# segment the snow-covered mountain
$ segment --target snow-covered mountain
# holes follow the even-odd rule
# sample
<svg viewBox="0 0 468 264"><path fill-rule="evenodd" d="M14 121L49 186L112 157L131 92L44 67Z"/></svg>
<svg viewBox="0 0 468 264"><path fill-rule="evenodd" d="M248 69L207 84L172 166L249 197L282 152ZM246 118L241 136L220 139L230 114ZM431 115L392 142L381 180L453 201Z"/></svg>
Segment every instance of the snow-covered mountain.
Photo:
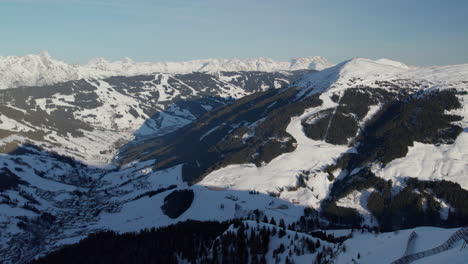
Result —
<svg viewBox="0 0 468 264"><path fill-rule="evenodd" d="M255 71L270 72L300 70L321 70L333 65L324 58L319 56L297 58L288 62L276 61L266 58L248 59L244 60L236 59L211 59L187 61L175 62L135 62L127 58L121 61L108 61L102 58L93 59L88 63L84 65L73 65L54 59L46 52L42 52L37 54L22 56L8 56L0 57L0 89L12 88L22 86L37 86L54 84L60 82L90 78L95 79L107 78L113 76L132 76L159 73L176 73L236 71Z"/></svg>
<svg viewBox="0 0 468 264"><path fill-rule="evenodd" d="M84 77L80 71L80 67L75 65L70 65L61 61L52 59L50 55L46 52L42 52L37 54L22 56L8 56L0 57L0 89L14 88L15 87L24 86L45 85L70 80L77 80Z"/></svg>
<svg viewBox="0 0 468 264"><path fill-rule="evenodd" d="M84 68L100 71L114 75L125 75L147 74L156 72L171 73L206 72L235 71L263 71L267 72L284 71L312 69L313 70L321 70L333 65L324 58L319 56L307 57L297 58L287 62L277 61L267 58L247 59L243 60L237 59L210 59L175 62L135 62L128 58L122 61L118 61L110 62L102 58L92 59Z"/></svg>
<svg viewBox="0 0 468 264"><path fill-rule="evenodd" d="M28 262L34 257L78 241L92 233L107 230L130 232L153 227L162 227L188 220L211 221L226 221L233 219L274 220L289 227L285 236L272 235L264 257L284 263L286 257L309 262L319 257L337 263L374 263L378 260L390 261L438 246L455 233L458 229L423 228L382 234L359 231L340 240L320 235L321 243L328 245L315 252L291 240L294 234L316 240L310 232L317 229L358 228L390 231L421 226L460 227L468 225L468 211L465 202L468 198L468 152L468 64L431 67L414 67L386 59L376 60L355 58L318 72L255 72L158 74L75 81L48 86L4 90L5 106L0 109L0 134L5 154L0 155L0 183L0 257L12 263ZM437 264L443 259L462 260L467 254L458 250L462 240L456 240L456 247L430 257ZM109 144L125 131L137 138L124 146ZM90 165L99 157L114 158L111 168ZM412 231L418 234L416 246L403 250ZM261 228L248 229L247 237ZM369 245L380 245L372 252ZM62 127L64 115L69 121ZM248 226L256 226L258 222L249 222Z"/></svg>

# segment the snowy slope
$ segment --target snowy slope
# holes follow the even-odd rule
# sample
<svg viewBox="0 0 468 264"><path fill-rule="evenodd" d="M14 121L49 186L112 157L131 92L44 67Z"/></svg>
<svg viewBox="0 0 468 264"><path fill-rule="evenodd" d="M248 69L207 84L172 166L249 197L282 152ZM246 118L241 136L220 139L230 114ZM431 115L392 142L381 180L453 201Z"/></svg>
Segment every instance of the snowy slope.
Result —
<svg viewBox="0 0 468 264"><path fill-rule="evenodd" d="M73 65L54 59L46 52L42 52L37 54L22 56L8 56L0 57L0 89L12 88L22 86L34 86L52 84L59 82L88 78L99 79L114 76L131 76L158 73L179 73L202 72L237 71L261 71L268 72L298 70L311 69L318 71L333 65L324 58L319 56L298 58L288 62L276 61L267 58L249 59L244 60L236 59L211 59L187 61L175 62L135 62L127 58L121 61L108 61L102 58L91 59L89 63L82 65Z"/></svg>
<svg viewBox="0 0 468 264"><path fill-rule="evenodd" d="M446 241L457 229L446 229L431 227L419 227L414 229L402 230L390 233L379 233L381 234L363 233L357 231L353 233L353 237L345 242L346 251L339 254L335 259L335 263L353 263L353 260L358 263L368 264L375 263L390 263L400 258L405 251L406 243L411 233L415 232L417 235L415 242L410 254L430 249L440 245ZM431 263L435 264L454 263L460 264L465 263L468 257L468 249L461 249L463 242L459 241L454 247L448 251L415 261L414 263Z"/></svg>

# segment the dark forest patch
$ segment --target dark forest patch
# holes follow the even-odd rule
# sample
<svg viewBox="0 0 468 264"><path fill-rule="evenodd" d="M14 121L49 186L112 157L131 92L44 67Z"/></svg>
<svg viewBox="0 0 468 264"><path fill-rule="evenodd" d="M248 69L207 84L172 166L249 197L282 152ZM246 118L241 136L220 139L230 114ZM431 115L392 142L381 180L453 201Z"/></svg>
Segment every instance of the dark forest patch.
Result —
<svg viewBox="0 0 468 264"><path fill-rule="evenodd" d="M193 190L188 189L184 190L177 190L172 192L164 198L164 203L161 207L162 212L171 218L178 218L182 214L188 209L189 209L192 203L194 198L194 194Z"/></svg>
<svg viewBox="0 0 468 264"><path fill-rule="evenodd" d="M341 98L337 94L333 94L331 99L339 105L336 108L323 110L303 121L302 124L306 136L315 140L322 140L328 143L339 145L345 145L350 144L352 139L358 134L359 124L366 116L370 110L370 106L387 103L395 98L400 97L403 91L393 92L387 91L383 89L373 88L353 88L345 91Z"/></svg>

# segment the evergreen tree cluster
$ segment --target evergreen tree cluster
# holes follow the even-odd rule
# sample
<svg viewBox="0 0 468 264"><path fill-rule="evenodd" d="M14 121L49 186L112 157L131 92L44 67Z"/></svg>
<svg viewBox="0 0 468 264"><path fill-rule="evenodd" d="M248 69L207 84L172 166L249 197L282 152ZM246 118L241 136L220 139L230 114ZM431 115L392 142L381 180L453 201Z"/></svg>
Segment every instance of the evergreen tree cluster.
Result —
<svg viewBox="0 0 468 264"><path fill-rule="evenodd" d="M411 178L406 181L407 186L397 194L393 196L387 192L374 191L369 197L367 206L370 212L376 217L379 222L380 228L386 231L409 228L425 225L435 226L450 227L466 226L468 223L468 209L465 204L468 198L468 191L463 189L459 184L443 180L441 181L420 181L415 178ZM435 198L441 199L449 204L452 208L448 213L447 219L442 218L440 213L441 205Z"/></svg>
<svg viewBox="0 0 468 264"><path fill-rule="evenodd" d="M405 187L396 194L392 194L392 180L387 181L374 175L369 168L362 168L361 170L350 177L346 177L333 185L331 191L331 200L324 201L321 215L325 217L337 227L361 227L361 219L357 211L351 208L344 208L336 205L336 201L348 195L354 191L362 191L366 189L375 189L370 195L367 202L367 208L377 220L379 225L380 230L387 231L409 228L425 225L447 227L456 227L468 225L468 210L466 203L468 196L468 191L463 189L459 184L444 180L440 181L421 181L415 178L407 178ZM451 208L448 213L448 218L446 219L440 214L441 204L437 199L440 199L448 204ZM305 225L305 219L301 219L300 224ZM334 226L328 226L325 228L330 228Z"/></svg>
<svg viewBox="0 0 468 264"><path fill-rule="evenodd" d="M335 94L331 99L339 103L336 109L329 109L323 110L310 117L314 120L302 122L304 133L310 138L317 140L322 140L332 144L346 145L350 143L350 139L355 137L358 132L359 126L359 122L365 118L371 106L388 102L399 95L384 89L363 87L361 88L347 89L341 97Z"/></svg>
<svg viewBox="0 0 468 264"><path fill-rule="evenodd" d="M406 187L401 190L396 194L392 194L392 182L376 177L369 169L365 168L351 177L347 177L334 185L331 192L333 199L329 201L324 202L323 207L322 215L338 226L345 227L361 227L361 221L358 213L354 209L348 208L343 208L336 205L336 201L346 196L355 190L360 191L371 188L376 189L370 195L367 201L367 208L377 220L381 230L386 231L390 231L415 227L425 225L447 227L456 227L468 225L468 209L465 204L468 198L468 191L463 189L459 184L444 180L440 181L421 181L415 178L408 178L406 182ZM448 217L446 220L440 213L441 205L437 198L445 201L451 208L448 213Z"/></svg>
<svg viewBox="0 0 468 264"><path fill-rule="evenodd" d="M190 220L166 227L148 229L135 233L125 233L121 234L111 231L100 232L90 235L76 244L66 246L39 259L32 261L31 264L78 263L136 263L178 263L182 262L191 263L241 263L262 264L267 263L267 253L272 252L275 263L293 263L295 256L317 253L323 256L330 256L334 254L331 248L322 244L319 237L323 237L332 243L342 243L341 237L337 239L330 235L319 233L312 233L310 237L296 232L292 235L292 230L287 231L284 221L280 220L278 225L250 221L234 220L223 222L203 222ZM271 241L280 239L282 241L276 248L271 248ZM288 227L296 227L292 225Z"/></svg>
<svg viewBox="0 0 468 264"><path fill-rule="evenodd" d="M167 195L164 199L164 203L161 207L162 212L171 218L177 218L188 209L189 209L192 203L194 198L194 194L193 190L189 189L183 190L176 190Z"/></svg>
<svg viewBox="0 0 468 264"><path fill-rule="evenodd" d="M188 221L162 228L145 230L135 233L127 233L121 234L111 231L101 232L90 235L76 244L68 245L57 251L51 253L46 256L31 262L35 264L41 264L68 263L70 264L93 263L97 264L102 263L136 263L134 264L142 263L179 263L180 258L186 260L190 263L194 263L198 260L211 258L211 254L210 249L213 241L227 229L233 222L209 222Z"/></svg>
<svg viewBox="0 0 468 264"><path fill-rule="evenodd" d="M0 170L0 192L5 191L11 189L15 189L20 185L28 185L28 183L22 180L14 173L7 168L5 167Z"/></svg>
<svg viewBox="0 0 468 264"><path fill-rule="evenodd" d="M451 227L468 226L468 207L466 203L468 200L468 191L464 189L457 183L452 182L443 180L441 181L421 181L414 178L407 179L408 188L416 189L422 192L429 193L433 193L437 198L441 199L449 204L453 209L449 211L448 218L444 225L444 226ZM433 201L430 203L428 203L428 208L432 206L437 207L434 209L440 209L440 203Z"/></svg>

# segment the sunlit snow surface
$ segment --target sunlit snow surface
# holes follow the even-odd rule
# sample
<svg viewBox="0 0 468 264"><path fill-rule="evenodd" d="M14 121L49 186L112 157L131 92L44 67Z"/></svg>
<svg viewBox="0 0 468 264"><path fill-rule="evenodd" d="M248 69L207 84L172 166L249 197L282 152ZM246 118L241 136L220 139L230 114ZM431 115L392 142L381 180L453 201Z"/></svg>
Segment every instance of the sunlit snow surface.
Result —
<svg viewBox="0 0 468 264"><path fill-rule="evenodd" d="M433 248L443 244L457 229L446 229L431 227L420 227L412 229L386 233L375 234L371 233L362 233L359 231L355 231L352 238L344 242L347 252L343 252L338 255L334 263L340 264L343 263L353 263L353 259L359 263L365 264L386 263L390 263L400 258L405 251L408 238L413 231L417 233L413 251L410 253L415 253ZM461 249L463 242L459 241L452 249L411 263L418 264L429 263L434 264L463 264L467 263L468 257L468 248ZM358 253L361 257L358 259Z"/></svg>
<svg viewBox="0 0 468 264"><path fill-rule="evenodd" d="M379 226L377 221L372 214L367 208L367 204L369 196L374 190L373 188L365 190L359 191L354 191L345 197L342 198L337 201L336 204L338 206L356 209L358 213L362 216L364 221L362 225L375 226Z"/></svg>

